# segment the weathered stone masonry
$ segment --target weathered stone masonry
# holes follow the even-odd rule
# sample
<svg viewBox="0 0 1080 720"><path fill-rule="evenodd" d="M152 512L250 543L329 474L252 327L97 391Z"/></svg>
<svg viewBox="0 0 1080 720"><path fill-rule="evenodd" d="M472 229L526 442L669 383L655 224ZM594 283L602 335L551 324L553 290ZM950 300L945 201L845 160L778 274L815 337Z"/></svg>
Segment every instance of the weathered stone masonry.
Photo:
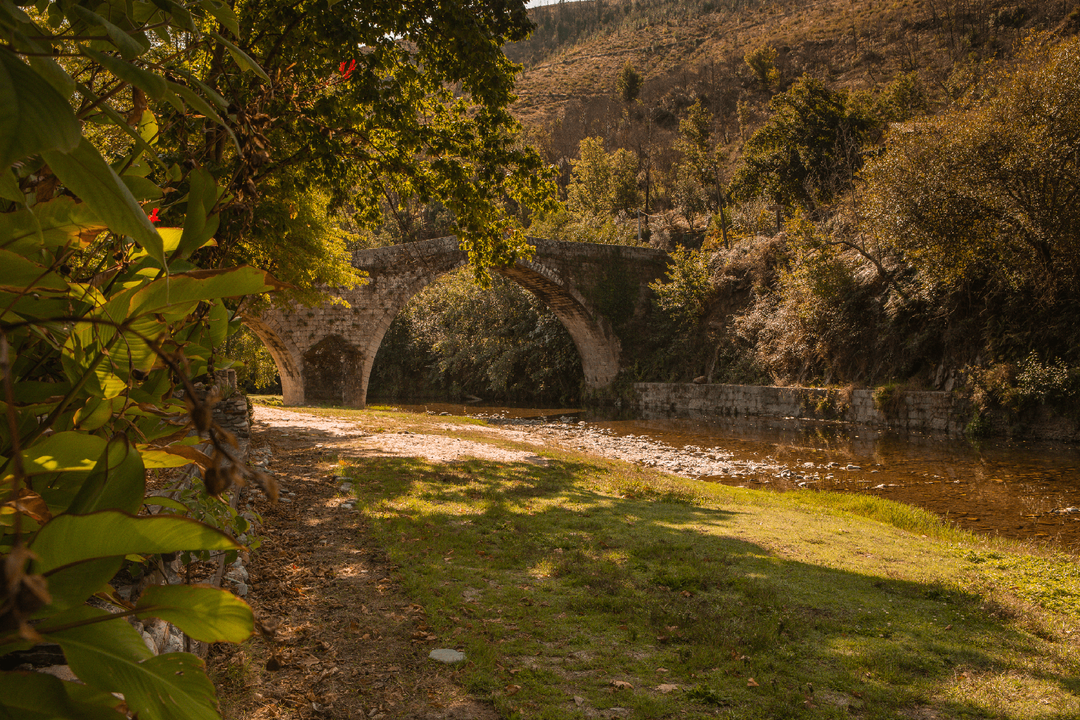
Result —
<svg viewBox="0 0 1080 720"><path fill-rule="evenodd" d="M392 321L412 296L443 274L467 264L467 257L452 237L355 252L353 266L368 273L368 282L352 290L331 290L331 294L345 301L308 308L294 306L287 310L272 309L246 321L271 352L281 376L285 405L330 404L360 407L365 405L368 381L376 353ZM649 283L661 277L667 268L668 254L654 249L564 242L531 238L533 257L494 271L520 284L547 304L567 329L580 353L587 387L599 390L612 382L619 371L624 347L632 346L631 320L646 313L649 305Z"/></svg>
<svg viewBox="0 0 1080 720"><path fill-rule="evenodd" d="M874 402L874 390L724 385L718 384L637 383L633 385L633 405L642 417L723 418L777 418L793 420L815 420L842 421L858 425L909 432L957 436L963 434L975 411L973 403L961 394L938 391L900 391L880 409ZM994 435L1080 443L1080 421L1056 414L1049 407L1040 407L1015 418L1001 411L988 412L986 418L990 426L986 431Z"/></svg>

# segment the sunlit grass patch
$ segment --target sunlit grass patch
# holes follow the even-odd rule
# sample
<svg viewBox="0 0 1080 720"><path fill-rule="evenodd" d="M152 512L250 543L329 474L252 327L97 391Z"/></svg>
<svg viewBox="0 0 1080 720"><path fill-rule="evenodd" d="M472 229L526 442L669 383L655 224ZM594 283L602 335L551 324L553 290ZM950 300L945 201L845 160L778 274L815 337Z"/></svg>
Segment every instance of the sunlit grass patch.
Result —
<svg viewBox="0 0 1080 720"><path fill-rule="evenodd" d="M1076 693L1079 680L1063 683L1059 681L1017 671L997 672L970 672L962 670L954 674L954 681L947 686L942 699L957 706L971 708L972 713L988 717L1074 718L1080 716L1080 705Z"/></svg>
<svg viewBox="0 0 1080 720"><path fill-rule="evenodd" d="M1034 632L1001 604L987 605L991 593L1009 593L1006 577L994 577L955 548L985 552L985 546L925 513L888 501L818 493L777 495L697 483L616 462L551 451L549 467L472 460L446 467L408 458L349 461L362 512L396 564L410 595L425 608L440 646L461 648L469 658L462 677L472 692L491 697L505 717L572 718L625 707L632 717L714 717L718 709L740 718L927 717L949 718L985 715L995 694L1014 693L1006 711L993 716L1019 719L1053 717L1031 699L1050 688L1062 708L1080 698L1076 644ZM1044 607L1045 616L1077 630L1077 609ZM964 697L961 673L971 678L1000 678ZM1025 564L1014 551L991 562ZM1043 573L1066 561L1047 557ZM1074 590L1080 582L1067 576L1061 587Z"/></svg>

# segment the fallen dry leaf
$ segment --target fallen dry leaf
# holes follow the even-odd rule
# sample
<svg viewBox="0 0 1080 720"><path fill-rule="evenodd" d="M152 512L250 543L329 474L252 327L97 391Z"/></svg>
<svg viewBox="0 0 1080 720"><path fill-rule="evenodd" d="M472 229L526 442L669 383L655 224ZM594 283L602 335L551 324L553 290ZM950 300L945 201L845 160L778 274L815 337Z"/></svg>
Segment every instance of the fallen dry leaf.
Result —
<svg viewBox="0 0 1080 720"><path fill-rule="evenodd" d="M675 690L679 690L679 686L675 684L662 684L658 686L657 685L656 690L662 693L667 694Z"/></svg>
<svg viewBox="0 0 1080 720"><path fill-rule="evenodd" d="M612 680L611 684L614 688L618 690L625 689L633 689L634 686L630 683L625 681L619 680Z"/></svg>
<svg viewBox="0 0 1080 720"><path fill-rule="evenodd" d="M508 696L513 695L520 691L522 688L520 685L512 684L511 685L507 685L504 689L506 695Z"/></svg>
<svg viewBox="0 0 1080 720"><path fill-rule="evenodd" d="M752 677L748 679L747 683L747 687L758 687L759 683L755 681L756 680Z"/></svg>
<svg viewBox="0 0 1080 720"><path fill-rule="evenodd" d="M583 697L579 696L574 696L573 700L574 700L576 706L581 707L585 704L585 700Z"/></svg>

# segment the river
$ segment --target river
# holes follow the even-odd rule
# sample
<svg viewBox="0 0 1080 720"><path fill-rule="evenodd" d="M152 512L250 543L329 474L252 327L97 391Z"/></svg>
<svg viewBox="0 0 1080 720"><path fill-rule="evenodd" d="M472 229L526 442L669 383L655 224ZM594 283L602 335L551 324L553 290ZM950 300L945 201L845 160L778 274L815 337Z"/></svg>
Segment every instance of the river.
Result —
<svg viewBox="0 0 1080 720"><path fill-rule="evenodd" d="M982 441L975 443L955 438L880 431L843 424L758 418L689 420L665 418L616 419L594 412L560 408L516 408L442 403L394 404L397 408L414 412L466 414L562 437L575 447L644 464L706 481L776 491L829 490L872 494L924 507L971 531L1050 544L1075 553L1080 551L1080 446L1037 442Z"/></svg>

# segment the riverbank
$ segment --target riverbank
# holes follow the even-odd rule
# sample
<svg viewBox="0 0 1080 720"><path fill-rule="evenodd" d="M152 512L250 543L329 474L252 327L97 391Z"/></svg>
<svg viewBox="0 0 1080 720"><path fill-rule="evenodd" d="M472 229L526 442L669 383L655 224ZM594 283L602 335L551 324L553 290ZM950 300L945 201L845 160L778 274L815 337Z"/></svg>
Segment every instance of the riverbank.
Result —
<svg viewBox="0 0 1080 720"><path fill-rule="evenodd" d="M256 409L255 443L271 450L270 463L290 502L265 509L264 547L252 555L250 599L265 625L277 622L275 642L251 645L213 659L229 718L761 717L834 717L837 712L870 718L1064 718L1080 714L1080 574L1073 559L968 536L913 508L877 499L819 493L772 494L696 482L564 446L596 439L487 424L483 420L374 411ZM464 652L464 662L445 666L427 657L437 648Z"/></svg>
<svg viewBox="0 0 1080 720"><path fill-rule="evenodd" d="M601 412L560 409L485 407L428 403L402 406L410 412L463 414L569 447L708 482L780 491L811 489L872 495L916 505L973 532L1054 546L1067 552L1080 552L1080 456L1071 444L949 438L938 434L866 428L842 422L749 417L692 420L664 417L649 419L612 419Z"/></svg>

